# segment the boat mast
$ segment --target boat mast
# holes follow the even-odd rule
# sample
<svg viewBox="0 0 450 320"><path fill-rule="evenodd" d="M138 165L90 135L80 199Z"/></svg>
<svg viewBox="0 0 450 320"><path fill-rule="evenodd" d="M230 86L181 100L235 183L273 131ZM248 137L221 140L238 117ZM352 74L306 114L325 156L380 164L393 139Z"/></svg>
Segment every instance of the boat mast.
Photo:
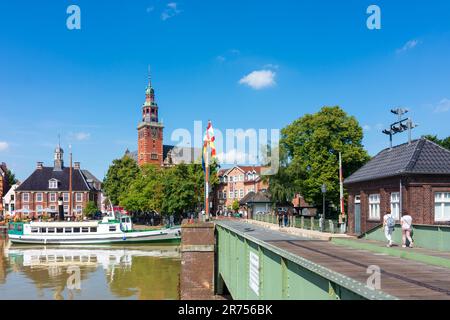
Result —
<svg viewBox="0 0 450 320"><path fill-rule="evenodd" d="M69 177L69 210L68 214L70 218L72 215L72 147L70 144L69 146L70 160Z"/></svg>

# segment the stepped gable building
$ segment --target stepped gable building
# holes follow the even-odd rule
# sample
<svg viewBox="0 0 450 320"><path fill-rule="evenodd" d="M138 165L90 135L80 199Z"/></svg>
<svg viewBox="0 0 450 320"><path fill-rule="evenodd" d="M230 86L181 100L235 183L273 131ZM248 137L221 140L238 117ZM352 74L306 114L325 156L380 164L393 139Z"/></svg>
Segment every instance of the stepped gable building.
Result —
<svg viewBox="0 0 450 320"><path fill-rule="evenodd" d="M6 194L9 188L7 178L7 167L5 163L3 162L1 163L0 164L0 215L4 213L3 202L3 198Z"/></svg>
<svg viewBox="0 0 450 320"><path fill-rule="evenodd" d="M229 169L222 169L218 171L219 184L215 190L215 195L214 206L216 211L221 211L223 212L231 208L233 202L242 200L245 196L251 192L257 193L267 191L269 185L261 179L261 172L264 167L258 166L235 166Z"/></svg>
<svg viewBox="0 0 450 320"><path fill-rule="evenodd" d="M16 213L19 212L24 216L31 215L37 216L58 211L58 200L62 197L65 214L69 216L70 204L70 197L72 201L72 216L78 215L82 215L84 209L89 201L94 201L100 208L101 188L101 182L91 173L88 170L82 169L79 162L75 162L72 171L72 197L69 196L70 186L70 168L64 165L63 155L64 153L63 149L58 145L54 153L54 163L53 167L45 167L42 162L38 162L35 171L16 189L15 198Z"/></svg>
<svg viewBox="0 0 450 320"><path fill-rule="evenodd" d="M424 138L407 143L383 150L374 157L365 165L344 181L345 186L348 191L348 214L349 232L355 234L361 234L381 224L384 215L389 208L398 221L405 209L412 216L414 224L435 225L443 224L450 225L450 151Z"/></svg>
<svg viewBox="0 0 450 320"><path fill-rule="evenodd" d="M136 161L141 166L147 164L152 164L157 166L168 167L182 163L191 163L201 158L201 149L197 148L179 147L163 144L164 136L164 126L159 117L159 108L155 98L155 92L152 86L151 78L149 75L149 81L145 93L145 101L142 107L142 118L137 128L138 132L138 150L132 152L126 150L125 155L130 157Z"/></svg>

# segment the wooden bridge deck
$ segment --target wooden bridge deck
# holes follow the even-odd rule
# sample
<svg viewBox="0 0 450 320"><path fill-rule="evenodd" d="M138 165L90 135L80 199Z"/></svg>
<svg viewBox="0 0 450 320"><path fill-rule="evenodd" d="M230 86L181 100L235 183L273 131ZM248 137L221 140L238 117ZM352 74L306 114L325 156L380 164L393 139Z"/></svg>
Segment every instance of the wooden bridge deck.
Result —
<svg viewBox="0 0 450 320"><path fill-rule="evenodd" d="M269 230L255 225L239 221L226 221L227 225L243 233L313 262L331 270L365 284L369 276L367 272L368 267L374 265L379 267L381 271L381 291L401 299L431 299L435 300L450 299L450 269L431 265L424 263L372 252L334 244L328 241L313 240L302 238L276 231ZM423 253L427 249L418 249Z"/></svg>

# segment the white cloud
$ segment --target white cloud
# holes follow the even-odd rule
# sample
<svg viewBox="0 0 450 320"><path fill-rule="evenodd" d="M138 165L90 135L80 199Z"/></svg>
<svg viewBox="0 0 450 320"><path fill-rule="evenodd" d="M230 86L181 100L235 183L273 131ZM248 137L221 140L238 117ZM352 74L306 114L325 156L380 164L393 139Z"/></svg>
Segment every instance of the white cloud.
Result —
<svg viewBox="0 0 450 320"><path fill-rule="evenodd" d="M437 113L447 112L450 111L450 99L446 98L444 98L436 105L434 111Z"/></svg>
<svg viewBox="0 0 450 320"><path fill-rule="evenodd" d="M89 139L91 135L90 133L82 132L79 132L71 134L72 138L73 138L78 141L84 141Z"/></svg>
<svg viewBox="0 0 450 320"><path fill-rule="evenodd" d="M0 151L4 151L8 149L9 148L9 144L8 143L4 141L0 141Z"/></svg>
<svg viewBox="0 0 450 320"><path fill-rule="evenodd" d="M366 131L370 131L371 130L371 126L366 124L366 125L363 126L363 130Z"/></svg>
<svg viewBox="0 0 450 320"><path fill-rule="evenodd" d="M178 8L178 4L176 2L172 2L167 4L166 9L162 12L161 17L162 20L165 21L181 13L182 11Z"/></svg>
<svg viewBox="0 0 450 320"><path fill-rule="evenodd" d="M270 70L261 70L257 71L254 71L240 79L239 84L244 84L256 90L258 90L274 86L276 84L275 79L276 73Z"/></svg>
<svg viewBox="0 0 450 320"><path fill-rule="evenodd" d="M151 7L147 7L146 12L147 10L147 13L153 12L155 8L153 7L155 6L149 6Z"/></svg>
<svg viewBox="0 0 450 320"><path fill-rule="evenodd" d="M413 49L418 45L420 44L420 41L415 39L414 39L405 43L403 47L399 49L396 50L396 53L399 54L400 54Z"/></svg>

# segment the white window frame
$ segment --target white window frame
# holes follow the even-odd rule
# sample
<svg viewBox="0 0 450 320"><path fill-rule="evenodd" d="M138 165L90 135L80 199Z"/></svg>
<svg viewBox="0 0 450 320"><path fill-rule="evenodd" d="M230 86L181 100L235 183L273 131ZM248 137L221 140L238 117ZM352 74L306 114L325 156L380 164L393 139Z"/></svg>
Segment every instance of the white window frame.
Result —
<svg viewBox="0 0 450 320"><path fill-rule="evenodd" d="M30 198L30 194L28 193L23 193L22 196L22 202L27 203L29 202Z"/></svg>
<svg viewBox="0 0 450 320"><path fill-rule="evenodd" d="M43 202L43 193L41 192L39 192L35 194L36 203L37 202Z"/></svg>
<svg viewBox="0 0 450 320"><path fill-rule="evenodd" d="M68 192L64 192L63 195L63 202L69 202L69 193Z"/></svg>
<svg viewBox="0 0 450 320"><path fill-rule="evenodd" d="M83 213L83 209L82 205L76 205L76 214L78 215L82 215Z"/></svg>
<svg viewBox="0 0 450 320"><path fill-rule="evenodd" d="M57 189L58 187L58 181L55 179L50 179L49 182L49 189Z"/></svg>
<svg viewBox="0 0 450 320"><path fill-rule="evenodd" d="M381 203L380 198L380 194L370 194L369 197L369 220L375 220L380 219L380 205Z"/></svg>
<svg viewBox="0 0 450 320"><path fill-rule="evenodd" d="M390 196L390 203L391 213L393 217L396 221L400 220L400 192L392 192Z"/></svg>
<svg viewBox="0 0 450 320"><path fill-rule="evenodd" d="M50 192L49 199L50 201L48 202L57 202L57 194L52 192L51 194Z"/></svg>
<svg viewBox="0 0 450 320"><path fill-rule="evenodd" d="M78 192L75 194L76 202L83 202L83 193L79 192Z"/></svg>
<svg viewBox="0 0 450 320"><path fill-rule="evenodd" d="M229 191L229 198L232 199L233 199L234 193L233 191Z"/></svg>
<svg viewBox="0 0 450 320"><path fill-rule="evenodd" d="M36 213L39 214L43 214L43 206L41 205L36 205Z"/></svg>
<svg viewBox="0 0 450 320"><path fill-rule="evenodd" d="M239 192L240 199L241 198L245 197L244 196L244 189L240 189Z"/></svg>
<svg viewBox="0 0 450 320"><path fill-rule="evenodd" d="M445 213L445 209L446 207L450 207L450 192L435 192L435 198L434 196L435 206L434 214L435 218L435 222L439 222L450 221L450 209L448 209L449 213L446 217Z"/></svg>

